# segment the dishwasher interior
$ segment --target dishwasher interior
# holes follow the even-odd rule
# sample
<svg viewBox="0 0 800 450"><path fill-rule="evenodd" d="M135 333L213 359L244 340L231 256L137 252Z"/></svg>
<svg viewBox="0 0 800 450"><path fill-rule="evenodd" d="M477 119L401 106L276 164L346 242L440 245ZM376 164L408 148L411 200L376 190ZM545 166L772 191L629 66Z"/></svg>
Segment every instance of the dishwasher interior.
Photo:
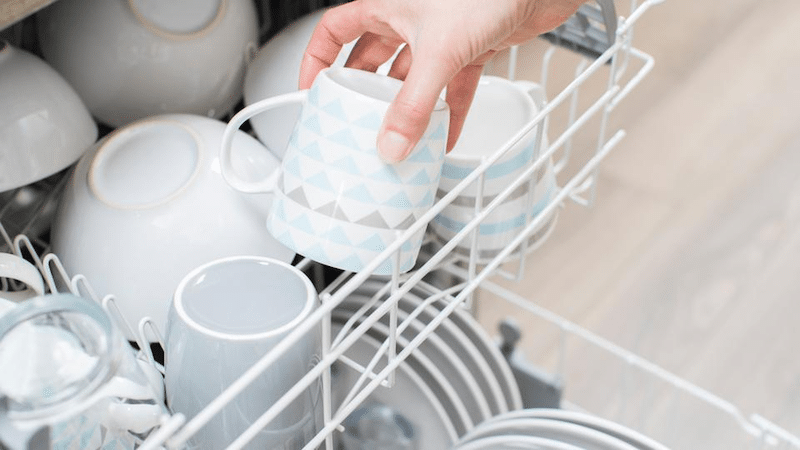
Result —
<svg viewBox="0 0 800 450"><path fill-rule="evenodd" d="M336 448L351 415L369 403L372 394L399 384L404 365L458 317L471 314L490 296L515 312L496 328L482 331L506 362L519 393L518 406L508 408L557 408L588 413L618 423L674 449L800 449L800 439L757 414L751 414L641 357L501 286L496 280L519 281L524 276L526 258L536 258L536 249L558 225L558 214L563 208L588 207L603 200L596 179L604 158L625 138L625 130L612 124L614 110L654 68L655 59L635 46L634 31L638 19L662 0L618 2L609 16L607 2L597 2L601 8L588 8L565 25L544 37L548 45L535 65L541 70L538 79L526 80L538 93L538 113L521 134L536 133L535 162L486 204L474 201L474 219L445 239L427 233L415 269L401 275L396 267L390 276L371 276L372 272L400 255L402 248L468 188L482 194L489 169L513 147L514 139L488 157L359 273L331 270L305 257L294 262L315 283L322 305L201 412L193 417L166 413L159 417L158 427L136 448L181 448L208 422L315 326L323 329L323 347L315 366L227 448L242 448L296 399L304 388L318 383L322 388L322 427L296 448ZM131 339L139 357L163 375L163 331L149 318L131 324L120 315L113 292L95 292L90 278L67 271L49 244L49 228L70 175L69 169L39 182L0 194L0 251L16 254L33 263L43 275L48 293L68 292L99 302ZM488 255L478 252L481 224L514 193L544 170L552 170L557 181L551 196L505 245ZM514 47L492 68L511 81L517 79L520 49ZM552 81L553 65L570 64L575 76L563 87ZM372 353L359 360L349 353L365 335L376 339ZM353 387L345 392L332 392L333 379L345 369L352 377ZM589 151L573 152L573 141L580 132L593 135L594 146ZM409 307L405 300L413 295L424 305L439 305L423 322L414 321L425 309ZM13 291L20 287L2 278L2 291ZM370 327L383 327L383 333L370 334ZM363 296L362 304L347 300Z"/></svg>

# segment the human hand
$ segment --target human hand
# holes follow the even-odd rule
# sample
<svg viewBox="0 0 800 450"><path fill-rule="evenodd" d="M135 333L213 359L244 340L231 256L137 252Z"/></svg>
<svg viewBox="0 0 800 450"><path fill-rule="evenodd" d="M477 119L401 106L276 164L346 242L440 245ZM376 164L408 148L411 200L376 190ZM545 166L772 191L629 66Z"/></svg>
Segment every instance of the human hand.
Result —
<svg viewBox="0 0 800 450"><path fill-rule="evenodd" d="M450 107L450 125L446 151L452 150L459 136L485 64L495 52L531 39L558 26L571 16L585 0L355 0L327 11L313 33L302 62L299 83L301 89L309 88L318 73L333 63L344 44L359 38L345 66L373 71L393 56L402 44L406 44L393 62L389 75L405 82L389 109L378 135L377 148L383 159L392 162L401 161L410 153L426 129L436 101L443 89L447 87L446 100Z"/></svg>

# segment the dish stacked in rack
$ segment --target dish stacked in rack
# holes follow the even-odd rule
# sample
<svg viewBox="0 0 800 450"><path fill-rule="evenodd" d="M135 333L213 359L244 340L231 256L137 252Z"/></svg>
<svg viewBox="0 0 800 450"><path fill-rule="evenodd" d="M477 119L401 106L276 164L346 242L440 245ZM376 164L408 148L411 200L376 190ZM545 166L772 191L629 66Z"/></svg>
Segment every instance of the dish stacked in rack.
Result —
<svg viewBox="0 0 800 450"><path fill-rule="evenodd" d="M384 279L371 278L343 300L332 313L334 347L363 324L374 321L333 368L333 408L347 408L350 402L375 374L380 378L390 361L395 361L396 369L392 388L378 387L352 411L344 423L344 432L339 436L343 450L386 449L432 449L477 450L531 448L546 450L667 450L663 445L617 423L584 413L557 409L523 409L520 392L508 363L495 344L470 314L450 302L449 294L421 282L397 301L396 332L392 331L391 311L384 306L390 299L391 284ZM397 336L395 352L402 360L386 359L391 351L391 335Z"/></svg>
<svg viewBox="0 0 800 450"><path fill-rule="evenodd" d="M556 409L528 409L503 414L481 424L466 435L452 448L456 450L490 450L531 448L547 450L668 450L664 446L641 434L614 422L583 413Z"/></svg>
<svg viewBox="0 0 800 450"><path fill-rule="evenodd" d="M396 353L401 353L424 337L422 342L397 368L394 387L390 389L380 387L372 393L363 408L351 415L346 424L345 442L359 442L358 436L387 435L369 432L365 428L390 429L400 423L408 423L414 447L421 450L448 448L475 426L493 417L522 407L519 389L507 363L496 345L474 319L464 310L457 308L428 335L426 328L435 321L440 321L443 312L449 305L443 295L431 295L427 290L418 286L398 300ZM345 354L345 360L355 364L336 363L334 374L334 407L349 402L351 388L369 380L359 382L360 371L354 366L369 367L373 356L382 354L380 347L388 348L388 338L391 333L389 316L384 314ZM360 324L389 297L388 282L378 279L367 281L343 301L332 314L335 345ZM380 358L370 370L376 374L386 367L386 358ZM387 448L389 442L373 442L371 448ZM377 404L385 408L381 414L372 414ZM388 408L393 415L384 414Z"/></svg>

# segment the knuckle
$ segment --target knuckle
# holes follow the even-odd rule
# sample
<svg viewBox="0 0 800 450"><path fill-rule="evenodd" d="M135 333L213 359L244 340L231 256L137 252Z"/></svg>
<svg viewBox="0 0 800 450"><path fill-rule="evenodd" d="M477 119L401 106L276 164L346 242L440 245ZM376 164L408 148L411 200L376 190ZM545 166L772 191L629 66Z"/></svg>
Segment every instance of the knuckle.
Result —
<svg viewBox="0 0 800 450"><path fill-rule="evenodd" d="M395 112L404 118L404 122L408 122L407 126L420 127L427 124L431 111L422 104L420 102L409 99L397 99L395 105Z"/></svg>

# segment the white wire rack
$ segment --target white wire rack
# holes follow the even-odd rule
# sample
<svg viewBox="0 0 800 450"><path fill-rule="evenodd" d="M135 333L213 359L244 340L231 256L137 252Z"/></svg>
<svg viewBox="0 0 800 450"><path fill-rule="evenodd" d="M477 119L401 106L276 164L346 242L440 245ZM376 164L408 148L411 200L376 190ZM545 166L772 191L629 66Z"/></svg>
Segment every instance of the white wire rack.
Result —
<svg viewBox="0 0 800 450"><path fill-rule="evenodd" d="M320 287L321 307L193 418L179 414L164 416L160 427L140 449L179 448L306 333L319 326L323 332L323 352L318 363L227 448L240 449L312 383L323 383L324 427L303 448L333 448L333 435L342 429L342 423L376 388L393 386L395 369L457 308L469 307L477 289L493 292L514 306L520 321L543 324L537 330L542 339L557 342L555 375L563 379L568 388L579 370L606 370L616 374L611 384L584 389L568 389L563 407L584 409L612 419L651 436L676 449L740 448L745 449L800 449L800 439L757 415L747 416L731 404L576 325L491 282L490 277L498 274L517 281L524 276L528 241L547 220L568 202L588 207L595 201L597 173L604 158L625 136L623 129L611 129L609 118L615 109L653 68L654 58L632 46L634 26L641 16L663 0L632 0L625 16L619 19L615 42L596 60L576 57L574 78L548 101L529 124L460 183L360 273L344 273L331 283ZM537 149L535 162L500 194L485 206L477 202L475 218L449 241L431 248L414 271L401 275L396 273L386 279L387 298L344 334L332 338L331 312L369 277L371 271L390 258L398 258L401 246L421 229L472 183L477 183L479 196L486 170L528 133L541 133L548 132L551 144ZM49 252L46 240L25 237L41 235L35 224L45 221L66 179L62 177L45 186L51 191L42 197L33 217L26 217L7 231L2 222L9 219L9 207L0 205L0 245L36 263L45 278L50 292L72 292L98 301L129 330L135 325L139 349L161 372L146 342L161 342L161 332L147 318L138 324L128 324L118 312L113 295L97 295L84 276L67 274L56 255ZM553 157L561 186L546 207L528 222L524 230L488 264L478 265L476 251L467 259L457 258L453 251L457 244L466 239L474 250L479 226L515 189L529 180ZM415 335L402 334L410 342L402 347L397 345L398 332L408 325L398 320L398 300L416 285L444 273L450 284L437 293L447 300L447 307ZM371 365L361 366L342 356L376 322L389 318L390 334L372 361L385 358L378 371ZM330 367L338 361L352 366L362 374L355 388L342 396L347 400L335 408L332 403ZM585 160L573 161L573 141L578 132L585 132L592 123L597 125L594 148ZM555 60L564 50L552 45L542 52L540 84L547 92ZM509 53L508 78L515 78L519 54L516 48ZM603 353L603 367L586 367L586 353ZM565 111L565 125L557 132L548 126L557 111ZM592 94L589 102L580 97L588 83L599 83L605 87ZM510 273L502 268L510 261L516 261L516 270ZM315 269L313 261L305 260L298 265L304 269ZM722 430L722 434L707 435L709 429ZM28 186L8 196L23 195ZM708 423L721 424L719 428L708 428Z"/></svg>

